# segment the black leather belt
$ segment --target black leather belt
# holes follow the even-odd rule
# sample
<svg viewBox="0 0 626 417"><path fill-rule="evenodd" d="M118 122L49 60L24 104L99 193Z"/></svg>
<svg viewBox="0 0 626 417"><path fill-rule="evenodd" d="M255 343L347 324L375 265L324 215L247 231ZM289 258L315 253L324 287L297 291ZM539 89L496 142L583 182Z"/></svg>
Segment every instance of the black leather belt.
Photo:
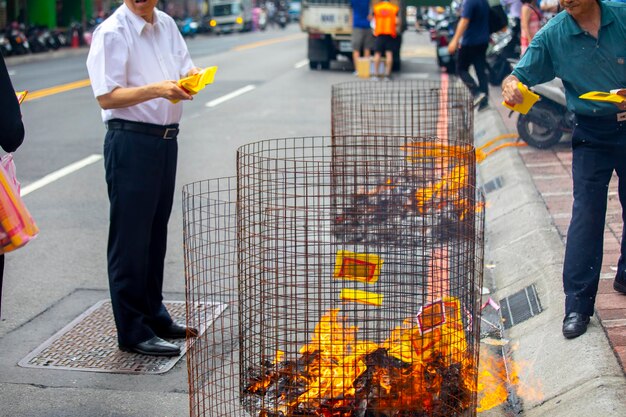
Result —
<svg viewBox="0 0 626 417"><path fill-rule="evenodd" d="M576 114L576 119L581 122L585 123L602 122L610 122L608 123L615 122L620 123L626 121L626 111L624 112L620 112L613 115L596 116L592 116L582 115Z"/></svg>
<svg viewBox="0 0 626 417"><path fill-rule="evenodd" d="M178 124L174 124L165 126L147 123L130 121L119 119L112 119L107 122L107 129L112 130L119 130L133 132L153 136L164 139L176 139L179 132Z"/></svg>

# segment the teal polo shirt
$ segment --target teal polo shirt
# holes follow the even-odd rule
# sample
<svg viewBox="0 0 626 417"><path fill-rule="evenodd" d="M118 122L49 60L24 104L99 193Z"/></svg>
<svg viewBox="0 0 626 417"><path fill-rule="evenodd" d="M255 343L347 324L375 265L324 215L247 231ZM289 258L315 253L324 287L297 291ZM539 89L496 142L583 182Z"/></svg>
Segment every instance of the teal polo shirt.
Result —
<svg viewBox="0 0 626 417"><path fill-rule="evenodd" d="M612 104L579 99L579 96L590 91L598 91L607 92L612 89L626 88L626 3L599 2L601 10L601 25L597 39L582 30L571 16L565 10L552 18L534 37L528 49L512 72L522 83L531 86L549 81L556 77L561 79L565 87L568 109L574 113L589 116L608 116L618 113L618 108Z"/></svg>

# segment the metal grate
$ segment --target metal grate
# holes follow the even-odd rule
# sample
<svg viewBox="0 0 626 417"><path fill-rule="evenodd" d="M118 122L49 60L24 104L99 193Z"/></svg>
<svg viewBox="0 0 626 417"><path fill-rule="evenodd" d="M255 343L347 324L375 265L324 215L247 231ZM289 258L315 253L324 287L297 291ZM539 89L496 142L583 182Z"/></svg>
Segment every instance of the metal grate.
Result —
<svg viewBox="0 0 626 417"><path fill-rule="evenodd" d="M182 339L170 341L181 347L181 355L176 357L156 357L124 352L118 350L116 332L110 300L102 300L95 304L29 354L17 364L21 366L31 368L56 369L112 373L147 374L161 374L171 369L185 353L193 342L187 343ZM203 322L204 326L198 327L200 334L205 333L207 327L226 308L223 304L209 302L193 306L194 314L200 314L212 318ZM165 304L173 319L180 322L185 322L185 301L170 301Z"/></svg>
<svg viewBox="0 0 626 417"><path fill-rule="evenodd" d="M488 194L494 191L503 187L504 185L504 179L502 176L498 176L493 179L484 183L482 187L483 190L485 194Z"/></svg>
<svg viewBox="0 0 626 417"><path fill-rule="evenodd" d="M187 298L191 305L212 298L230 306L188 352L191 415L212 417L341 415L347 417L417 415L425 417L476 416L476 365L479 345L479 315L482 274L484 205L482 194L474 187L475 151L470 144L419 137L337 135L330 137L285 138L252 143L238 148L237 178L220 178L186 185L183 190L184 237ZM318 368L329 365L332 390L317 390L328 382ZM189 325L203 323L203 316L191 314Z"/></svg>
<svg viewBox="0 0 626 417"><path fill-rule="evenodd" d="M537 315L543 311L541 305L535 286L533 284L514 294L501 300L500 301L502 316L504 323L504 328L507 329L515 325L525 321Z"/></svg>
<svg viewBox="0 0 626 417"><path fill-rule="evenodd" d="M466 144L474 144L474 114L472 104L472 97L468 89L456 78L447 78L443 81L425 80L396 80L392 83L374 83L367 81L360 81L341 83L332 86L331 112L332 116L332 135L388 135L413 136L437 138L444 142L449 140Z"/></svg>

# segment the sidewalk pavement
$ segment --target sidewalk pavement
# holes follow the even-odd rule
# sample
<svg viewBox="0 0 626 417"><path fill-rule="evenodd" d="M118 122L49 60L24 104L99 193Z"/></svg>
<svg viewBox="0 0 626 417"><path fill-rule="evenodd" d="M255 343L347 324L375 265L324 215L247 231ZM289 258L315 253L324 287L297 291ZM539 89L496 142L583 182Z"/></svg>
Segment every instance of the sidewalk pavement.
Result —
<svg viewBox="0 0 626 417"><path fill-rule="evenodd" d="M495 287L494 300L502 300L532 285L536 288L542 311L527 320L513 325L505 331L504 337L510 340L512 359L522 366L519 377L527 392L517 392L523 403L523 415L533 417L626 416L624 364L626 359L626 297L612 290L622 228L615 181L611 183L605 240L605 256L595 314L586 334L568 341L561 334L564 300L561 277L565 238L571 212L571 153L567 139L550 150L540 150L528 147L503 149L489 156L479 167L479 182L486 186L486 234L485 263L494 267L485 271L485 286ZM515 133L516 116L508 117L508 111L502 106L499 88L493 88L490 94L490 108L476 113L475 138L477 147L502 134Z"/></svg>

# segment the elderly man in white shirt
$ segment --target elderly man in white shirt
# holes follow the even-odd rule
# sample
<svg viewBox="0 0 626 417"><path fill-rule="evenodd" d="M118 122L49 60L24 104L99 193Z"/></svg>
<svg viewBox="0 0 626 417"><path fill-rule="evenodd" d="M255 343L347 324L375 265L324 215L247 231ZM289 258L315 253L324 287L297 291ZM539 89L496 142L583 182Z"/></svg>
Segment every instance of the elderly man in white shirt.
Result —
<svg viewBox="0 0 626 417"><path fill-rule="evenodd" d="M107 127L104 146L105 168L110 206L110 222L107 254L110 291L120 350L156 356L175 356L181 354L178 346L163 339L194 336L197 332L173 321L163 304L162 289L167 236L167 225L172 207L176 177L178 124L182 114L182 100L191 100L192 96L176 84L179 78L197 73L184 41L171 17L155 8L158 0L125 0L123 4L95 30L87 61L88 71L95 97L102 109L102 117Z"/></svg>

